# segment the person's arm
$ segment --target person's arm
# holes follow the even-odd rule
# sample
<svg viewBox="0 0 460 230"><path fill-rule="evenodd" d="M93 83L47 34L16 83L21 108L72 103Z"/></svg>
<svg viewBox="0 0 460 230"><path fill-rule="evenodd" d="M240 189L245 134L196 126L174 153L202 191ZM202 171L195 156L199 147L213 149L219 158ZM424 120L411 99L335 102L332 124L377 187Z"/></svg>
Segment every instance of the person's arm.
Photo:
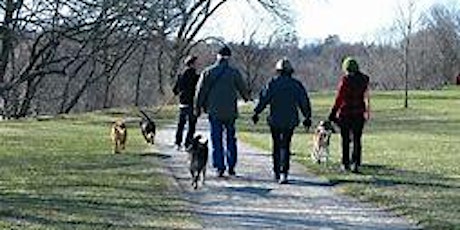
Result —
<svg viewBox="0 0 460 230"><path fill-rule="evenodd" d="M333 108L336 108L334 109L338 110L340 106L340 104L341 106L344 100L345 95L345 91L346 85L344 77L342 77L339 82L338 86L338 90L335 101Z"/></svg>
<svg viewBox="0 0 460 230"><path fill-rule="evenodd" d="M259 94L259 99L258 103L254 109L255 116L261 113L263 111L270 101L272 96L272 81L270 81L261 91Z"/></svg>
<svg viewBox="0 0 460 230"><path fill-rule="evenodd" d="M235 71L236 75L236 86L239 93L243 98L245 101L249 101L250 99L249 91L247 86L243 79L242 75L241 74L238 70Z"/></svg>
<svg viewBox="0 0 460 230"><path fill-rule="evenodd" d="M206 98L209 92L209 82L210 82L209 78L210 78L209 74L209 70L204 70L206 71L203 71L199 80L197 84L198 85L197 90L196 108L198 115L204 107L206 102L207 98Z"/></svg>
<svg viewBox="0 0 460 230"><path fill-rule="evenodd" d="M345 77L341 77L339 82L338 85L338 89L334 104L329 115L329 120L332 121L336 121L337 119L337 113L344 100L345 94L346 84Z"/></svg>
<svg viewBox="0 0 460 230"><path fill-rule="evenodd" d="M181 76L183 75L179 75L177 78L177 79L174 85L173 90L174 95L178 95L180 92L180 86Z"/></svg>
<svg viewBox="0 0 460 230"><path fill-rule="evenodd" d="M300 82L299 83L299 96L298 101L300 109L305 119L311 120L311 105L309 97L307 92Z"/></svg>
<svg viewBox="0 0 460 230"><path fill-rule="evenodd" d="M368 85L364 94L365 110L364 117L366 121L370 120L371 116L371 112L370 97L370 89Z"/></svg>

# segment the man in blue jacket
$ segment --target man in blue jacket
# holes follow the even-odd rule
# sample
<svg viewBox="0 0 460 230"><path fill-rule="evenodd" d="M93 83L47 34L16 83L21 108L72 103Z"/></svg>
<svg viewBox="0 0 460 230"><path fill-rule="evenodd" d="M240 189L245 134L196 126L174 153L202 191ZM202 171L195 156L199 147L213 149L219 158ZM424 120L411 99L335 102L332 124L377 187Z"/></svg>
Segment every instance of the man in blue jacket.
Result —
<svg viewBox="0 0 460 230"><path fill-rule="evenodd" d="M278 75L272 79L265 87L260 94L259 102L255 108L252 118L253 122L257 123L259 119L258 115L262 112L267 105L270 105L270 113L267 120L271 131L273 142L273 170L275 175L275 179L281 184L287 183L287 179L290 163L290 145L294 130L299 123L298 108L305 118L303 124L308 130L311 125L311 108L309 98L306 91L301 82L291 77L294 71L288 59L281 59L276 64L276 70Z"/></svg>
<svg viewBox="0 0 460 230"><path fill-rule="evenodd" d="M237 106L238 95L242 96L245 101L249 100L249 92L240 72L235 68L228 64L228 60L231 55L231 50L226 46L219 50L216 63L204 70L200 79L196 108L197 117L203 111L208 112L211 129L211 141L213 149L212 152L213 165L217 170L219 177L222 177L227 167L229 175L235 175L235 167L237 160L237 151L235 121L238 115ZM226 132L226 151L224 151L222 139L224 128ZM226 166L224 160L226 160Z"/></svg>

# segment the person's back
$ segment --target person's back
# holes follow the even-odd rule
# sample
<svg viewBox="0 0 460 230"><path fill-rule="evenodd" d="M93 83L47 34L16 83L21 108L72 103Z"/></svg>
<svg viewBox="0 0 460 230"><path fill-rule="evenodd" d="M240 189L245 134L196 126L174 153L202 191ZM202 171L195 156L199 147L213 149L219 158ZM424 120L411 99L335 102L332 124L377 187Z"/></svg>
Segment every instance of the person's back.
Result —
<svg viewBox="0 0 460 230"><path fill-rule="evenodd" d="M289 76L281 75L271 80L271 81L268 85L268 89L267 93L270 94L268 104L270 104L270 114L268 120L269 124L275 127L280 128L290 128L294 127L298 125L299 121L298 109L309 110L309 105L305 104L309 101L306 100L307 96L305 92L301 83L297 80ZM310 114L310 111L305 111Z"/></svg>
<svg viewBox="0 0 460 230"><path fill-rule="evenodd" d="M365 103L364 99L367 88L368 90L369 77L361 72L353 72L346 75L342 76L341 82L343 90L343 95L341 95L341 104L338 105L339 117L351 117L362 116L366 109Z"/></svg>
<svg viewBox="0 0 460 230"><path fill-rule="evenodd" d="M196 72L196 69L193 67L187 67L181 75L179 76L177 81L173 89L174 94L179 96L180 103L184 105L193 105L197 82L198 82L199 76Z"/></svg>
<svg viewBox="0 0 460 230"><path fill-rule="evenodd" d="M238 70L230 66L227 59L219 59L216 63L203 72L203 80L200 91L198 95L198 106L206 109L208 114L215 116L221 120L229 120L236 119L237 115L237 105L238 93L246 100L248 100L247 87L246 87L241 75Z"/></svg>

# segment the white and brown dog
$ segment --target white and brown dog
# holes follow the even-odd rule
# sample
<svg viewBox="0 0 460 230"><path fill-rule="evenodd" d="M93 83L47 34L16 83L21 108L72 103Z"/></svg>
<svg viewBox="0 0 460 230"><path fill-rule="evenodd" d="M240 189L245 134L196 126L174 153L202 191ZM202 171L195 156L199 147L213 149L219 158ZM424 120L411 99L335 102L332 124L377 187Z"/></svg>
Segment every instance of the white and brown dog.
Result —
<svg viewBox="0 0 460 230"><path fill-rule="evenodd" d="M311 156L313 160L319 164L327 162L330 154L329 152L330 138L332 134L336 132L333 126L331 121L320 121L318 125L315 130L313 137L313 150Z"/></svg>
<svg viewBox="0 0 460 230"><path fill-rule="evenodd" d="M125 123L123 120L119 119L113 123L111 130L111 137L113 142L114 148L114 153L120 153L120 150L124 150L127 138L127 128Z"/></svg>

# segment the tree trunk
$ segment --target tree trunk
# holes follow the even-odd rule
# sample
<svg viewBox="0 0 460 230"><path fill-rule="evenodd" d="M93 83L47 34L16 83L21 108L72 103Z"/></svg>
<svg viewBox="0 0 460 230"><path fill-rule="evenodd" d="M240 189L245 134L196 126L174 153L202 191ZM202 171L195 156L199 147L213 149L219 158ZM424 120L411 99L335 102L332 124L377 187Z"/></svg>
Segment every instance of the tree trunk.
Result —
<svg viewBox="0 0 460 230"><path fill-rule="evenodd" d="M147 56L147 52L148 46L147 48L147 43L144 44L144 49L142 55L141 61L139 67L136 81L135 98L135 106L139 106L140 88L140 83L142 76L143 71L146 57Z"/></svg>
<svg viewBox="0 0 460 230"><path fill-rule="evenodd" d="M13 15L15 8L13 0L7 0L6 2L5 15L3 21L3 25L0 25L0 35L2 44L0 56L0 85L4 83L5 81L4 77L5 75L9 57L10 52L11 54L12 46L12 35L11 31Z"/></svg>

